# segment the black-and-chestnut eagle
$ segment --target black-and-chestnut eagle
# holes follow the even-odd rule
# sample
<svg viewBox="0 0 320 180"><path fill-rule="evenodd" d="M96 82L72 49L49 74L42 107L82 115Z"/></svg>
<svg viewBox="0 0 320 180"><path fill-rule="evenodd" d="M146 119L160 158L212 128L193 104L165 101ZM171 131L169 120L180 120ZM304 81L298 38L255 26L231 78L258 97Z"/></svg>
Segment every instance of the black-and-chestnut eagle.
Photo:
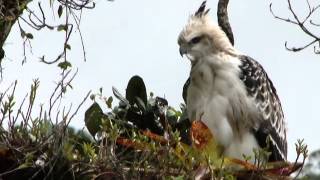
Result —
<svg viewBox="0 0 320 180"><path fill-rule="evenodd" d="M204 1L196 12L189 19L187 24L179 35L178 40L181 56L186 55L191 62L190 80L187 92L186 102L188 116L190 120L202 120L208 127L217 141L223 148L223 152L224 156L242 159L244 155L253 155L253 149L268 147L271 154L268 161L275 161L286 160L287 153L286 130L286 125L280 101L272 82L263 68L259 63L250 57L241 53L233 47L224 31L210 19L208 15L209 9L206 9L206 1Z"/></svg>

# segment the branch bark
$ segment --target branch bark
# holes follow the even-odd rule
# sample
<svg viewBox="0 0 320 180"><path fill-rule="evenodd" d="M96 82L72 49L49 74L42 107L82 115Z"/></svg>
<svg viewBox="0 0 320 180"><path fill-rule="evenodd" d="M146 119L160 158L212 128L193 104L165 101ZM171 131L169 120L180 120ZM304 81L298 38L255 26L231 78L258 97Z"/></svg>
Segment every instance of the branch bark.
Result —
<svg viewBox="0 0 320 180"><path fill-rule="evenodd" d="M3 46L10 32L12 27L18 18L22 13L26 6L32 0L0 0L0 65L4 55L4 53Z"/></svg>
<svg viewBox="0 0 320 180"><path fill-rule="evenodd" d="M228 9L227 11L229 0L219 0L218 4L217 15L218 19L218 23L219 25L226 34L228 38L232 45L234 45L234 38L231 26L229 22L228 13Z"/></svg>

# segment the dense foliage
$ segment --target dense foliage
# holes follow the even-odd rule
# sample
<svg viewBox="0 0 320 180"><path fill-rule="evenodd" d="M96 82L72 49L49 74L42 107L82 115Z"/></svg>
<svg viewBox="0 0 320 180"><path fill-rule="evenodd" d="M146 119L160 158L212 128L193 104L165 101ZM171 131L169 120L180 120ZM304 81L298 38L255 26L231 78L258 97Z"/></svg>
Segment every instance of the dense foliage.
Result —
<svg viewBox="0 0 320 180"><path fill-rule="evenodd" d="M0 164L0 176L4 179L26 178L31 179L107 179L111 177L123 179L169 179L204 178L213 177L217 179L245 179L249 177L254 179L283 178L300 168L301 164L297 162L293 163L284 162L268 163L266 161L268 154L264 149L256 150L256 157L246 157L247 159L254 158L254 164L244 161L220 157L217 146L203 141L210 136L202 126L190 124L185 114L185 107L182 103L180 111L168 106L167 100L154 96L151 92L148 97L142 78L134 76L129 81L125 97L119 93L117 89L113 88L114 96L118 101L116 107L112 97L105 97L101 88L97 94L91 94L90 98L94 102L86 112L84 120L89 133L83 130L76 131L68 126L81 104L73 114L69 111L53 119L51 109L43 110L34 118L31 113L39 82L35 81L31 88L26 112L23 108L23 102L19 107L17 114L13 114L16 103L14 98L15 84L0 96L1 100ZM297 145L297 154L306 157L306 146L301 141ZM197 139L195 134L203 134L201 139ZM55 91L58 99L60 93ZM200 148L207 145L207 149ZM190 137L190 131L194 134ZM106 113L102 110L106 108ZM55 106L54 102L51 107Z"/></svg>

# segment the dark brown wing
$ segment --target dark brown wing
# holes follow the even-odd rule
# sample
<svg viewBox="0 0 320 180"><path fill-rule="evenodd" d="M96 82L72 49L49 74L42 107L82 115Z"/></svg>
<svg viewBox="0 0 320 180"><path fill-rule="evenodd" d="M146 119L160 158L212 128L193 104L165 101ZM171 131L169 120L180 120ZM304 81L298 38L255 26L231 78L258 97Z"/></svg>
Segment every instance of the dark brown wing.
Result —
<svg viewBox="0 0 320 180"><path fill-rule="evenodd" d="M239 56L242 63L240 66L241 71L240 78L243 82L246 87L248 95L254 98L256 103L257 108L261 114L262 121L257 129L253 129L253 132L258 142L261 147L267 147L267 139L270 138L269 149L272 153L269 160L272 161L286 160L287 152L286 130L286 126L282 109L280 101L277 94L276 90L273 85L267 74L259 63L253 59L247 56Z"/></svg>

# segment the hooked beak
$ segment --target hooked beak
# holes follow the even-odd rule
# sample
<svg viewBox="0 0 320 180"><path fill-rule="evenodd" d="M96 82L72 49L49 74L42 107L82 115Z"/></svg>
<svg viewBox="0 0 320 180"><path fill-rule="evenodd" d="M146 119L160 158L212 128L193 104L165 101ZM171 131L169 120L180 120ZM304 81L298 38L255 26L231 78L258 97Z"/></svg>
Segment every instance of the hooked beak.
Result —
<svg viewBox="0 0 320 180"><path fill-rule="evenodd" d="M183 47L185 46L181 46L180 45L179 50L181 57L183 57L183 55L187 53L187 48Z"/></svg>

